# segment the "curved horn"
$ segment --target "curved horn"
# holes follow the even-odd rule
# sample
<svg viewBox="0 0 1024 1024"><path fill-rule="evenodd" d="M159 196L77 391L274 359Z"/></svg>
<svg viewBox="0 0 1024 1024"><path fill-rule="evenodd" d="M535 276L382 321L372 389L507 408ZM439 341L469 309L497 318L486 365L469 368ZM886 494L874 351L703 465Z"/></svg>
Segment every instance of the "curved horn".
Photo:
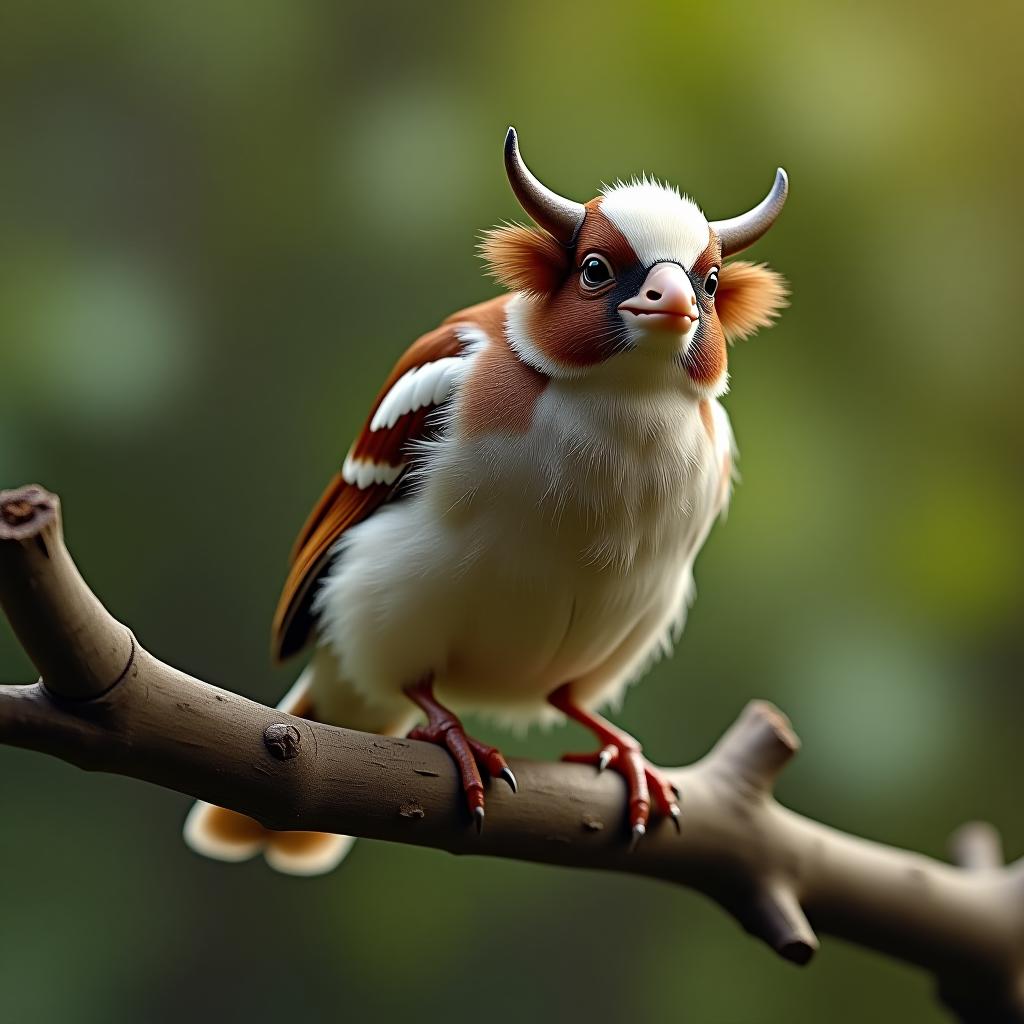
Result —
<svg viewBox="0 0 1024 1024"><path fill-rule="evenodd" d="M526 166L519 152L517 133L513 127L509 127L504 144L504 158L507 175L513 191L525 212L539 225L566 247L573 244L585 217L586 209L582 204L571 201L551 191L538 180Z"/></svg>
<svg viewBox="0 0 1024 1024"><path fill-rule="evenodd" d="M788 195L788 176L782 168L778 168L773 186L765 199L748 212L725 220L711 222L711 226L721 239L723 257L732 255L749 247L768 231L780 213Z"/></svg>

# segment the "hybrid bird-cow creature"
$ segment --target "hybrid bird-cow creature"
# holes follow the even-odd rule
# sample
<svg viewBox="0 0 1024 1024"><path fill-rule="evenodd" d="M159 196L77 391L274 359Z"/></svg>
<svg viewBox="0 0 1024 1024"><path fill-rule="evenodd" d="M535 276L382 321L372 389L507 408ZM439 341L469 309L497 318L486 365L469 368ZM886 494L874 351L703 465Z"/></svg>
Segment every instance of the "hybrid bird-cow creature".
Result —
<svg viewBox="0 0 1024 1024"><path fill-rule="evenodd" d="M709 223L693 200L649 178L614 184L586 204L570 201L544 187L521 160L516 132L509 128L503 155L512 190L537 227L507 225L487 232L481 249L490 271L510 292L454 314L407 349L382 388L358 437L298 536L274 623L274 654L283 659L313 644L312 660L280 706L291 713L365 731L419 738L447 747L458 766L470 814L482 825L485 807L481 770L517 786L503 754L466 734L457 713L473 710L524 723L565 715L594 732L600 749L568 758L616 770L626 779L631 842L644 835L653 809L678 823L677 794L634 739L599 715L680 633L692 595L694 559L730 496L734 448L729 418L718 399L727 389L727 343L771 324L785 302L785 281L765 265L723 261L754 243L771 227L786 199L788 182L781 168L767 197L746 214ZM187 819L184 835L195 850L223 860L240 861L262 851L272 867L298 875L333 869L352 844L349 837L307 832L273 832L235 812L198 802Z"/></svg>

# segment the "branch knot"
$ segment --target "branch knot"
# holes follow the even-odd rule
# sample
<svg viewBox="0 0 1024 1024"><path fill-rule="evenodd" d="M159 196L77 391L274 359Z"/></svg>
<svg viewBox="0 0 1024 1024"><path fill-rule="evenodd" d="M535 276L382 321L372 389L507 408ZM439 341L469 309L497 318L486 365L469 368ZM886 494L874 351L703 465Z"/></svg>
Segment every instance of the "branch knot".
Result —
<svg viewBox="0 0 1024 1024"><path fill-rule="evenodd" d="M275 723L267 727L264 732L264 742L271 755L280 760L289 760L298 756L301 739L301 735L295 726L282 723Z"/></svg>

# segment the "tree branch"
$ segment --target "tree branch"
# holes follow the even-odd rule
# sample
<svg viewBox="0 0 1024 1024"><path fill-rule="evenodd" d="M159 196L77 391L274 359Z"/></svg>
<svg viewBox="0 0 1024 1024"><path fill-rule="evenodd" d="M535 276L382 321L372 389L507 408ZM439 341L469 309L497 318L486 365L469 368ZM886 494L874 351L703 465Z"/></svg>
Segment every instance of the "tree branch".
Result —
<svg viewBox="0 0 1024 1024"><path fill-rule="evenodd" d="M487 829L478 837L463 809L456 772L448 756L434 745L359 733L290 716L189 676L151 656L100 604L78 572L64 545L58 499L37 486L0 493L0 603L42 679L34 685L0 687L0 742L52 754L83 768L136 777L249 814L271 828L323 830L471 853L650 876L691 887L712 898L787 961L805 965L818 947L815 929L867 946L933 972L942 1001L966 1024L1024 1024L1024 863L1003 867L998 838L989 825L965 825L953 842L958 867L844 834L782 808L771 795L775 780L800 745L786 718L770 704L754 701L703 760L670 773L682 792L682 835L662 822L629 854L621 779L580 765L515 762L521 792L514 796L500 785L489 790Z"/></svg>

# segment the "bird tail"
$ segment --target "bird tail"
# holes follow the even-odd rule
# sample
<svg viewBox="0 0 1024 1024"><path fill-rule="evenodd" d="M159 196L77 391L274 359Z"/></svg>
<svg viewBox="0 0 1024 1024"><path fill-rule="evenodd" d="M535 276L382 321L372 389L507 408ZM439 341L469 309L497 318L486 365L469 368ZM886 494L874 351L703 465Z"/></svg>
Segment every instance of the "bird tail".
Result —
<svg viewBox="0 0 1024 1024"><path fill-rule="evenodd" d="M186 844L196 853L225 862L238 863L262 854L269 866L282 873L300 876L313 876L328 873L340 864L354 843L354 837L311 831L275 831L244 814L198 800L191 809L184 823L183 833ZM328 720L332 723L386 735L405 735L415 715L387 714L367 706L365 701L340 679L336 660L324 648L319 650L277 707L284 712L313 720ZM330 713L321 717L317 714L320 694Z"/></svg>

